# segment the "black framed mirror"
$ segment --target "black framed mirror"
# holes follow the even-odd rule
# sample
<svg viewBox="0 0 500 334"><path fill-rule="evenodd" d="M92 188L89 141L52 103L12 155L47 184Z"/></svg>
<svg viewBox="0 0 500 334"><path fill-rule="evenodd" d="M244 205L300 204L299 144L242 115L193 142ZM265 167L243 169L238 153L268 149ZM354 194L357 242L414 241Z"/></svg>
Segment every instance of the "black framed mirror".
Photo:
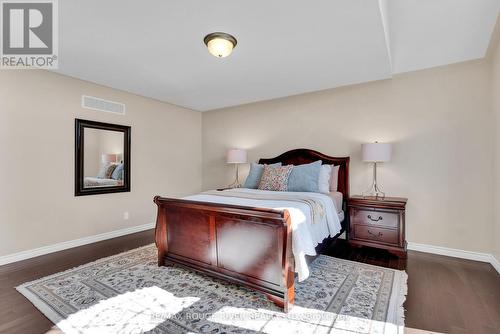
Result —
<svg viewBox="0 0 500 334"><path fill-rule="evenodd" d="M80 119L75 119L75 196L79 196L123 192L130 192L130 161L131 127L122 125L98 122Z"/></svg>

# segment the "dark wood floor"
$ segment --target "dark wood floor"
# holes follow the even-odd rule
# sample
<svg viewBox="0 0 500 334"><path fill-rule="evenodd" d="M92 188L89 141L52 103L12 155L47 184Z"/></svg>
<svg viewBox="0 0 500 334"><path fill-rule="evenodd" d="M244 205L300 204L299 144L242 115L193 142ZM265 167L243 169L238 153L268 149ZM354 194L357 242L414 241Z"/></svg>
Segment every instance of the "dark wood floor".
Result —
<svg viewBox="0 0 500 334"><path fill-rule="evenodd" d="M407 260L401 260L383 251L367 248L353 249L343 240L338 240L328 251L328 255L355 261L404 270L408 272L408 294L405 306L407 310L405 324L409 328L446 333L500 333L500 275L488 264L410 251ZM44 333L52 329L53 324L46 318L27 300L14 289L19 284L68 269L107 256L115 254L153 242L153 231L151 230L68 250L0 267L0 333Z"/></svg>
<svg viewBox="0 0 500 334"><path fill-rule="evenodd" d="M410 328L445 333L500 333L500 276L490 264L412 251L408 251L408 259L400 260L396 257L382 250L367 248L358 249L349 247L345 240L339 240L328 250L328 255L350 260L402 270L406 270L408 277L408 292L405 304L405 326Z"/></svg>
<svg viewBox="0 0 500 334"><path fill-rule="evenodd" d="M16 291L15 287L23 283L84 264L104 257L109 256L148 244L153 242L154 234L153 230L146 231L100 242L75 248L3 266L0 266L0 333L16 333L25 334L46 333L54 325L23 296Z"/></svg>

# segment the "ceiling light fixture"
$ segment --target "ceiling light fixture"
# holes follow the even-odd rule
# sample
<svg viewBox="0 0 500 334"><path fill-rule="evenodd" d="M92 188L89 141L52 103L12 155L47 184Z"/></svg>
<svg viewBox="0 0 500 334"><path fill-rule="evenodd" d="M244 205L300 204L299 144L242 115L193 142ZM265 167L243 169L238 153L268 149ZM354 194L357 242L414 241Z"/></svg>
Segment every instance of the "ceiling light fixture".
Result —
<svg viewBox="0 0 500 334"><path fill-rule="evenodd" d="M209 52L214 56L219 58L223 58L229 56L233 49L237 45L237 41L235 37L229 34L221 32L215 32L209 34L204 37L204 42L207 47Z"/></svg>

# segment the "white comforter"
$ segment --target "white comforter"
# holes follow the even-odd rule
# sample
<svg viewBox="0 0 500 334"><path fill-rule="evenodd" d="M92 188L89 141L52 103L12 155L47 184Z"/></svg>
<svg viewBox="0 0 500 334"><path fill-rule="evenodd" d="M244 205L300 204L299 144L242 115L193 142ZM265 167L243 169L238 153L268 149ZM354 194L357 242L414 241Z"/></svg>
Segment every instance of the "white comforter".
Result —
<svg viewBox="0 0 500 334"><path fill-rule="evenodd" d="M235 192L250 193L264 193L274 197L279 198L280 194L286 196L312 196L323 203L325 210L325 214L313 224L311 217L311 207L305 203L292 201L251 199L245 198L220 196L203 193L183 198L189 200L246 206L279 209L287 209L291 215L292 235L292 248L295 261L295 270L298 274L299 281L305 280L309 275L309 270L306 260L306 255L312 256L316 255L315 247L329 236L333 236L340 232L341 226L339 218L337 214L338 211L331 197L320 193L280 192L249 189L240 189L230 190Z"/></svg>
<svg viewBox="0 0 500 334"><path fill-rule="evenodd" d="M92 177L85 177L84 180L84 187L99 187L116 186L120 185L121 181L119 180L102 178Z"/></svg>

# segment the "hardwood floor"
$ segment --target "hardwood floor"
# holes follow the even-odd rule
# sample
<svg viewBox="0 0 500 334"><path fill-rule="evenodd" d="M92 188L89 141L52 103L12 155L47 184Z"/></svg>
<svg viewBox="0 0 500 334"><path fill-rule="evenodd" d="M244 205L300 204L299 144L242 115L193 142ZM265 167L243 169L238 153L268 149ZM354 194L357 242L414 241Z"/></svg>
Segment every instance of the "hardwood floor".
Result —
<svg viewBox="0 0 500 334"><path fill-rule="evenodd" d="M16 333L25 334L46 333L54 325L24 297L16 291L15 287L25 282L30 281L84 264L108 256L116 254L154 242L154 230L146 231L66 250L3 266L0 266L0 333Z"/></svg>
<svg viewBox="0 0 500 334"><path fill-rule="evenodd" d="M401 260L385 251L369 248L358 249L349 247L345 240L338 240L328 251L328 255L350 260L407 271L408 277L408 293L405 305L405 325L409 328L446 333L500 333L500 276L490 264L412 251L408 252L407 260Z"/></svg>
<svg viewBox="0 0 500 334"><path fill-rule="evenodd" d="M326 254L337 257L407 271L409 276L408 283L409 290L405 305L406 311L406 326L413 329L449 333L500 333L500 275L488 264L410 251L406 260L401 260L384 251L366 248L353 249L343 240L337 240ZM14 289L19 284L61 271L153 242L153 230L147 231L55 253L0 267L0 333L46 333L54 325L38 311L33 305Z"/></svg>

